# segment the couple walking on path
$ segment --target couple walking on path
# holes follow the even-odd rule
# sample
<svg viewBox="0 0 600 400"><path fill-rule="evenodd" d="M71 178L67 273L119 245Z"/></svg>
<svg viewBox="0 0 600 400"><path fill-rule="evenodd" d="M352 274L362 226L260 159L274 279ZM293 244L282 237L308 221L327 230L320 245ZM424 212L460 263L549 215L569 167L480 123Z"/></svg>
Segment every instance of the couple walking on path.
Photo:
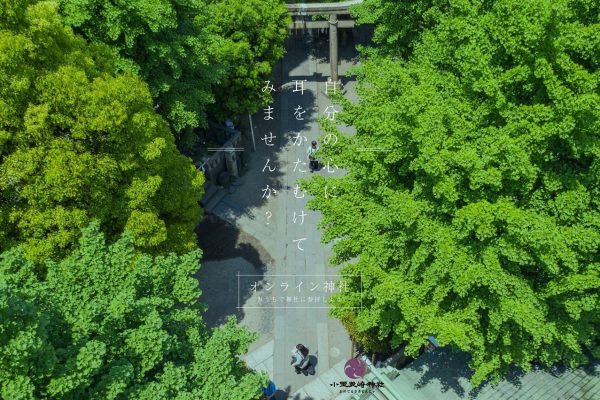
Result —
<svg viewBox="0 0 600 400"><path fill-rule="evenodd" d="M292 351L292 360L291 365L293 365L297 374L303 373L308 376L308 371L310 366L309 349L301 344L297 344L295 348Z"/></svg>

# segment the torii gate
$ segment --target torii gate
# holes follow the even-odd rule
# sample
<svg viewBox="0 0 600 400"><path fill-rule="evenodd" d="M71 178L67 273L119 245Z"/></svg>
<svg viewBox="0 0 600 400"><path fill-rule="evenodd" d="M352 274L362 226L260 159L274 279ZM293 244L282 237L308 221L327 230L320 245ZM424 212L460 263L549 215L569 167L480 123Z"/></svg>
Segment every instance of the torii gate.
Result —
<svg viewBox="0 0 600 400"><path fill-rule="evenodd" d="M329 28L329 55L331 70L331 78L332 82L338 82L338 43L337 28L353 28L355 25L354 20L338 20L338 15L348 15L350 6L361 3L364 0L350 0L334 3L310 3L286 4L289 13L293 16L318 15L329 14L329 21L293 21L289 28L296 29L312 29Z"/></svg>

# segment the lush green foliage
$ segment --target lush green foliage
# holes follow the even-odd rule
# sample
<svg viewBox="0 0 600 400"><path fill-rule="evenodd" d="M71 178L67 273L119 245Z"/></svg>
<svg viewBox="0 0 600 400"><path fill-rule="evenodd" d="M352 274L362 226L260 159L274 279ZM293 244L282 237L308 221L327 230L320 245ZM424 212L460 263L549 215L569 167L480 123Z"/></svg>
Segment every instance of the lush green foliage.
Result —
<svg viewBox="0 0 600 400"><path fill-rule="evenodd" d="M526 369L536 360L547 366L560 360L572 366L586 361L586 352L600 356L600 112L600 3L586 0L482 1L457 1L436 14L430 28L413 35L421 40L399 37L386 44L388 54L412 54L407 61L376 54L358 70L360 102L356 106L345 100L343 117L358 130L355 136L341 137L336 146L322 146L323 158L329 157L349 171L346 177L335 179L316 177L304 185L316 197L310 205L323 212L324 241L334 241L335 263L348 263L343 274L362 274L362 310L336 309L332 312L346 323L350 331L368 339L369 347L395 347L406 342L408 352L415 354L430 334L442 343L471 353L475 385L490 377L499 378L511 362ZM351 292L336 297L334 304L359 307L361 303L360 284L355 278ZM380 32L392 32L398 20L381 21ZM415 49L407 53L393 48L411 42ZM332 192L339 197L324 199L324 185ZM391 151L359 151L376 147ZM407 2L397 2L399 7L411 7ZM390 6L391 1L380 1L382 7Z"/></svg>
<svg viewBox="0 0 600 400"><path fill-rule="evenodd" d="M108 44L119 57L121 69L139 74L148 83L160 113L168 119L175 131L206 125L206 112L211 104L218 100L210 109L219 117L228 117L255 111L267 98L257 87L269 75L274 64L283 55L283 41L286 35L287 16L283 0L265 0L187 0L133 1L117 2L105 0L59 0L66 22L90 41Z"/></svg>
<svg viewBox="0 0 600 400"><path fill-rule="evenodd" d="M62 255L74 245L81 229L94 219L100 220L105 231L113 238L126 228L131 231L139 248L154 252L187 251L196 247L194 229L200 217L197 200L201 197L203 178L187 158L178 153L167 123L153 110L152 101L146 85L133 75L113 75L115 61L105 46L88 44L61 23L55 2L39 2L28 7L29 1L3 3L0 22L0 247L6 249L22 242L27 256L37 262Z"/></svg>
<svg viewBox="0 0 600 400"><path fill-rule="evenodd" d="M362 4L352 7L353 17L360 23L374 24L375 28L373 40L379 45L373 48L365 49L367 53L390 54L396 56L407 56L411 53L421 34L429 28L436 25L442 15L454 6L459 8L462 3L445 0L421 0L409 1L387 0L364 0Z"/></svg>
<svg viewBox="0 0 600 400"><path fill-rule="evenodd" d="M234 319L213 332L208 332L200 317L201 306L196 302L200 294L197 281L191 276L198 268L199 250L180 256L172 254L155 258L135 252L131 235L125 235L111 246L106 246L98 225L92 225L84 230L78 249L62 261L48 263L46 280L38 282L31 263L16 248L0 255L0 396L4 399L149 399L250 400L260 398L260 387L265 386L268 377L248 371L238 355L244 353L255 335L236 327Z"/></svg>
<svg viewBox="0 0 600 400"><path fill-rule="evenodd" d="M217 61L228 66L228 74L215 89L215 103L209 112L221 120L234 117L247 113L253 113L271 100L269 91L263 93L264 81L269 79L276 62L284 55L283 43L287 35L288 16L284 1L274 0L220 0L211 2L204 12L196 17L196 23L211 34L219 37L223 42L216 57Z"/></svg>

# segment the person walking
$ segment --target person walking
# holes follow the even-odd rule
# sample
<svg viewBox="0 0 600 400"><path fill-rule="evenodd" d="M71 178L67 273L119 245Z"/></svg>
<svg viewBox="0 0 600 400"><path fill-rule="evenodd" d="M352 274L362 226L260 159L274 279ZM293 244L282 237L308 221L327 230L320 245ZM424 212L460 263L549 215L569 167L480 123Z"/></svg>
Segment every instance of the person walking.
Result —
<svg viewBox="0 0 600 400"><path fill-rule="evenodd" d="M299 374L309 366L309 356L308 358L309 350L305 346L301 344L297 344L295 348L292 351L292 360L291 365L293 365L297 374Z"/></svg>
<svg viewBox="0 0 600 400"><path fill-rule="evenodd" d="M315 154L318 150L317 141L312 141L311 145L308 148L307 153L308 155L310 172L312 173L314 170L318 168L318 161L315 156Z"/></svg>

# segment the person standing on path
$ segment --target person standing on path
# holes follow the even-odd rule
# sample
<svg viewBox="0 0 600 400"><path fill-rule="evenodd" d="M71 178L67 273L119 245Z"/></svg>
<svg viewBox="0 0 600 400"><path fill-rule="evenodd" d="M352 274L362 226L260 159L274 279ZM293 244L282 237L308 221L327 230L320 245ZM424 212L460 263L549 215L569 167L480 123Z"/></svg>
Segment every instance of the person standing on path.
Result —
<svg viewBox="0 0 600 400"><path fill-rule="evenodd" d="M309 146L307 151L309 162L310 171L311 173L316 169L318 168L318 161L315 157L315 154L318 150L317 142L316 141L312 141L311 145Z"/></svg>

